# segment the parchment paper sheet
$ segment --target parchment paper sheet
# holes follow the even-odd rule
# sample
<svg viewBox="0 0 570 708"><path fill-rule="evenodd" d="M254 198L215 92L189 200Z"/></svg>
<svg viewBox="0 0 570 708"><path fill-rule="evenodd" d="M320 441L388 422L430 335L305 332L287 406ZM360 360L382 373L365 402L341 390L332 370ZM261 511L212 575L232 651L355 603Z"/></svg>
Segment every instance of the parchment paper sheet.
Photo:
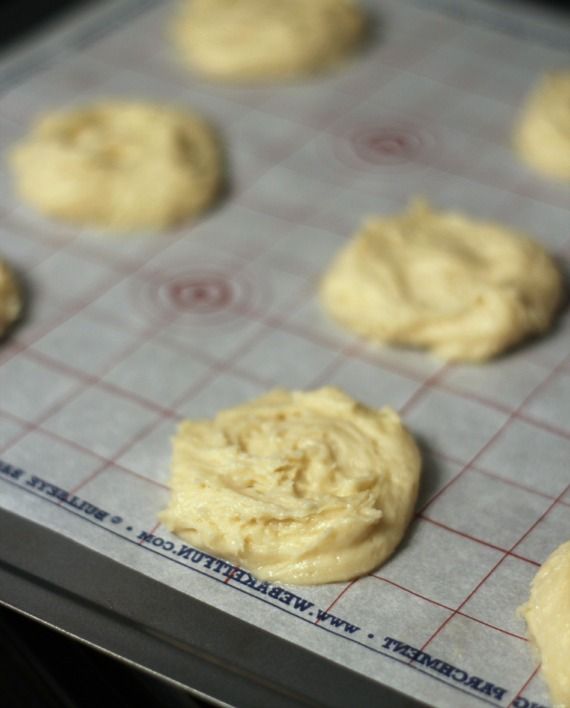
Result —
<svg viewBox="0 0 570 708"><path fill-rule="evenodd" d="M567 266L570 255L569 190L544 179L519 163L509 145L512 123L531 85L546 70L567 65L568 35L557 21L491 3L397 0L367 4L376 22L376 37L367 50L336 73L289 85L248 88L213 85L189 73L179 62L167 38L174 6L161 1L107 3L38 39L0 65L0 146L4 151L23 134L38 111L101 97L127 96L192 106L211 118L227 143L229 192L201 221L163 235L110 236L49 222L22 205L12 192L5 162L0 177L0 253L16 267L28 289L28 316L0 348L0 504L200 599L437 706L547 704L547 696L515 610L527 596L529 580L552 549L570 537L570 381L568 316L550 336L486 366L445 366L420 353L370 347L340 331L319 310L314 288L319 274L365 215L402 210L411 195L423 194L440 207L451 207L528 230ZM155 523L168 498L169 438L183 416L205 417L277 385L306 388L336 384L370 405L398 407L423 446L425 470L417 517L403 546L381 570L354 583L278 590L188 548Z"/></svg>

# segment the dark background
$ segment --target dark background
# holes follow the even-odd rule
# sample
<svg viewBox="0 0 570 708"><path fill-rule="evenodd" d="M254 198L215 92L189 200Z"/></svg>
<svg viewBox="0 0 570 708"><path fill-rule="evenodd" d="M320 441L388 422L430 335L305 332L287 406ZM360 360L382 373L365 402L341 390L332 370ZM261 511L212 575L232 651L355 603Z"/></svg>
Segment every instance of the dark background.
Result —
<svg viewBox="0 0 570 708"><path fill-rule="evenodd" d="M57 21L58 17L71 9L89 5L94 5L101 0L0 0L0 52L7 48L16 41L47 22ZM494 0L504 7L509 1L514 11L524 11L525 7L533 7L548 6L558 9L567 9L570 5L567 0ZM493 0L484 0L492 4Z"/></svg>

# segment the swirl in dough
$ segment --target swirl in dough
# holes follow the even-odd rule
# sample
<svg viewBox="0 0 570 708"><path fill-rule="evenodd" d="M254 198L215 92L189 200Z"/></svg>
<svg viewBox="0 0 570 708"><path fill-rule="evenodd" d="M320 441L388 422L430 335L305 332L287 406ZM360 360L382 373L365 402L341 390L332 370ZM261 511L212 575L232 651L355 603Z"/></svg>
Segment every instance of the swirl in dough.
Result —
<svg viewBox="0 0 570 708"><path fill-rule="evenodd" d="M174 37L180 51L190 66L216 79L255 81L308 74L337 61L348 52L361 36L364 25L363 16L352 0L184 0L183 9L174 25Z"/></svg>
<svg viewBox="0 0 570 708"><path fill-rule="evenodd" d="M563 70L547 74L539 83L530 96L515 131L514 138L515 146L522 158L530 165L547 176L561 180L570 180L570 70Z"/></svg>
<svg viewBox="0 0 570 708"><path fill-rule="evenodd" d="M17 319L21 312L22 304L20 292L13 274L6 264L0 260L0 337L4 332Z"/></svg>
<svg viewBox="0 0 570 708"><path fill-rule="evenodd" d="M346 580L373 570L393 552L403 535L411 517L417 494L420 471L420 455L414 442L392 409L373 410L357 403L336 388L325 388L310 392L293 392L277 389L256 400L219 413L213 421L183 421L174 440L170 504L160 518L169 529L193 544L250 570L262 579L291 583L312 584Z"/></svg>
<svg viewBox="0 0 570 708"><path fill-rule="evenodd" d="M203 120L185 111L146 103L111 101L45 115L37 124L32 134L13 149L12 161L20 193L24 199L46 214L76 223L118 230L161 229L204 210L214 198L220 178L220 159L217 143L210 129Z"/></svg>
<svg viewBox="0 0 570 708"><path fill-rule="evenodd" d="M472 221L455 212L435 212L422 200L417 200L405 214L369 220L336 258L321 283L320 293L323 306L339 322L359 334L381 343L391 343L428 348L439 357L449 360L482 361L500 353L530 335L543 332L549 327L562 297L562 279L552 260L540 246L521 234L493 223Z"/></svg>
<svg viewBox="0 0 570 708"><path fill-rule="evenodd" d="M518 610L527 622L529 639L540 655L542 673L549 687L553 705L563 708L570 708L570 541L561 545L552 553L541 567L532 582L529 601Z"/></svg>

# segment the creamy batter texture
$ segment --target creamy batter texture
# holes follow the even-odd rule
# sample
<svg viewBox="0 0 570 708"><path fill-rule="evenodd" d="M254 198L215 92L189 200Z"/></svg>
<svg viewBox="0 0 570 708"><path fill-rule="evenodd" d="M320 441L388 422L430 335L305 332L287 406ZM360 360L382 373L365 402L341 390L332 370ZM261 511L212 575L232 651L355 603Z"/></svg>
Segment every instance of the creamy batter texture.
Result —
<svg viewBox="0 0 570 708"><path fill-rule="evenodd" d="M530 165L547 176L561 180L570 181L570 69L548 73L537 85L528 100L515 131L514 138L515 146L522 158Z"/></svg>
<svg viewBox="0 0 570 708"><path fill-rule="evenodd" d="M221 176L219 148L212 131L202 119L187 111L146 103L119 101L107 101L79 108L48 113L40 119L29 136L12 151L12 162L19 192L24 199L45 214L76 223L115 230L160 229L176 223L205 209L214 199Z"/></svg>
<svg viewBox="0 0 570 708"><path fill-rule="evenodd" d="M562 708L570 708L570 541L558 547L549 557L541 567L532 582L529 601L518 610L527 622L529 639L540 655L542 675L548 684L553 705Z"/></svg>
<svg viewBox="0 0 570 708"><path fill-rule="evenodd" d="M522 234L495 223L470 220L457 212L437 212L423 200L416 200L405 214L370 219L335 259L322 281L320 291L322 305L339 323L365 337L380 343L391 343L426 348L445 360L483 361L500 353L528 336L546 331L551 324L562 297L562 277L550 257L540 246Z"/></svg>
<svg viewBox="0 0 570 708"><path fill-rule="evenodd" d="M14 276L7 264L0 260L0 337L10 325L17 320L22 308L22 303L20 291Z"/></svg>
<svg viewBox="0 0 570 708"><path fill-rule="evenodd" d="M174 26L174 37L180 52L192 68L216 79L254 81L292 77L313 72L340 60L360 39L364 26L363 17L354 0L206 0L185 0Z"/></svg>
<svg viewBox="0 0 570 708"><path fill-rule="evenodd" d="M358 403L339 390L330 387L308 392L275 390L253 401L221 412L213 420L183 421L174 437L170 504L159 518L172 531L193 545L248 569L261 579L286 583L313 584L347 580L371 571L387 559L401 540L413 513L420 476L420 456L414 441L392 409L373 410Z"/></svg>

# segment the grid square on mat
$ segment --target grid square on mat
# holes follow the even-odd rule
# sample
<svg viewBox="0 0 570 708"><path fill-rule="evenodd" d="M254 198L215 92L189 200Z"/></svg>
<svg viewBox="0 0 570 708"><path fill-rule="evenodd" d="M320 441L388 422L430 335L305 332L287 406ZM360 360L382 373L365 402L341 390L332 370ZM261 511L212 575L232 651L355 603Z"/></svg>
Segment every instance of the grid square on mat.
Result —
<svg viewBox="0 0 570 708"><path fill-rule="evenodd" d="M558 495L570 481L570 467L568 463L570 456L570 439L566 439L521 420L512 420L508 427L478 459L477 466L491 471L508 480L523 484L537 491L553 496Z"/></svg>
<svg viewBox="0 0 570 708"><path fill-rule="evenodd" d="M62 300L67 301L82 298L89 295L94 289L104 284L114 272L108 267L98 262L89 261L70 252L66 249L55 253L35 267L30 274L33 281L34 290L40 296L54 298L58 301ZM61 282L65 282L65 287L62 291Z"/></svg>
<svg viewBox="0 0 570 708"><path fill-rule="evenodd" d="M169 406L210 369L206 364L194 358L188 353L175 350L164 345L160 339L148 340L120 362L105 375L104 380L114 384L163 407Z"/></svg>
<svg viewBox="0 0 570 708"><path fill-rule="evenodd" d="M136 440L117 457L116 464L125 467L134 472L155 482L166 486L169 476L171 449L171 439L175 432L176 426L175 421L169 418L159 422L141 438Z"/></svg>
<svg viewBox="0 0 570 708"><path fill-rule="evenodd" d="M84 389L75 399L48 419L44 424L45 428L102 456L110 457L118 453L125 445L125 441L129 441L141 433L148 424L155 419L155 415L139 405L112 393L90 387Z"/></svg>
<svg viewBox="0 0 570 708"><path fill-rule="evenodd" d="M77 386L77 382L72 378L60 372L51 370L28 358L18 356L10 360L0 368L0 410L4 410L17 416L27 421L35 421L47 412L53 406L61 402Z"/></svg>
<svg viewBox="0 0 570 708"><path fill-rule="evenodd" d="M242 404L260 395L266 391L266 386L241 376L238 372L223 371L218 373L210 382L208 386L201 389L179 405L177 409L186 417L193 419L211 418L224 409Z"/></svg>
<svg viewBox="0 0 570 708"><path fill-rule="evenodd" d="M528 414L533 418L566 431L570 440L570 370L562 372L550 381L526 402L521 411Z"/></svg>
<svg viewBox="0 0 570 708"><path fill-rule="evenodd" d="M510 548L533 523L538 520L551 503L551 499L512 485L498 477L490 477L474 469L470 469L446 489L425 512L429 518L461 532L503 548Z"/></svg>
<svg viewBox="0 0 570 708"><path fill-rule="evenodd" d="M274 381L276 385L294 388L303 388L309 386L336 357L336 353L316 343L308 341L294 334L289 334L276 330L272 330L248 352L237 361L238 366L253 374L261 375L268 380Z"/></svg>
<svg viewBox="0 0 570 708"><path fill-rule="evenodd" d="M115 361L118 356L137 341L128 329L119 327L114 323L108 324L80 312L70 317L51 329L34 343L33 349L54 359L54 360L85 374L98 374Z"/></svg>
<svg viewBox="0 0 570 708"><path fill-rule="evenodd" d="M466 462L476 455L493 437L507 420L507 416L503 413L489 408L475 401L467 400L449 393L431 389L424 395L407 414L407 420L413 432L419 436L420 440L425 439L434 450Z"/></svg>
<svg viewBox="0 0 570 708"><path fill-rule="evenodd" d="M405 377L355 357L344 361L340 365L327 380L327 385L339 386L355 399L375 408L390 406L397 409L417 391L421 384L414 380Z"/></svg>

